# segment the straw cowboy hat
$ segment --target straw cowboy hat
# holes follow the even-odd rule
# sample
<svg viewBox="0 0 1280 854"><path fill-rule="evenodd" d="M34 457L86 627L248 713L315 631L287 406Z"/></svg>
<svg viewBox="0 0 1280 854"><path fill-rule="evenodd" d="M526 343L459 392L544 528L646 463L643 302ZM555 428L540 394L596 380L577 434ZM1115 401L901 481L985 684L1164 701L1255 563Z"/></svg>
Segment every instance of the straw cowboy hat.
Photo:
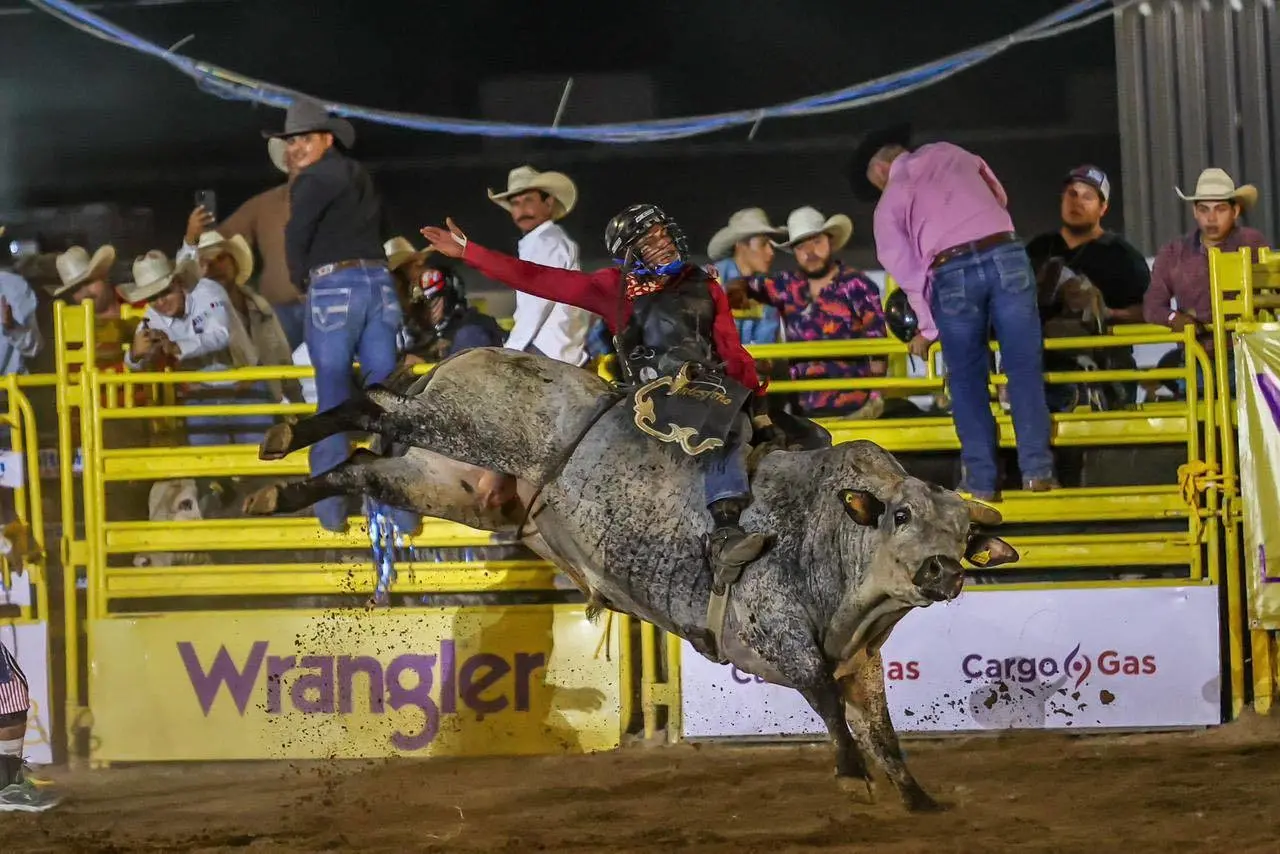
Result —
<svg viewBox="0 0 1280 854"><path fill-rule="evenodd" d="M848 178L852 192L860 201L874 203L880 199L882 191L872 183L867 176L867 171L872 159L879 150L887 146L899 146L910 149L912 130L910 123L903 122L892 126L879 129L871 132L860 142L848 164Z"/></svg>
<svg viewBox="0 0 1280 854"><path fill-rule="evenodd" d="M225 238L217 231L206 231L201 234L196 248L198 256L203 259L213 257L223 252L230 254L235 262L237 269L235 284L244 285L251 277L254 271L254 255L246 239L238 233L229 239Z"/></svg>
<svg viewBox="0 0 1280 854"><path fill-rule="evenodd" d="M166 254L159 250L152 250L136 258L132 266L134 282L120 285L116 290L124 301L131 304L148 301L168 290L174 284L183 284L197 274L192 264L187 260L176 268L173 263Z"/></svg>
<svg viewBox="0 0 1280 854"><path fill-rule="evenodd" d="M1201 173L1197 181L1194 193L1186 196L1177 186L1175 190L1181 199L1193 203L1203 201L1235 201L1245 209L1252 207L1257 201L1259 193L1254 185L1248 184L1237 187L1229 174L1220 168L1208 168Z"/></svg>
<svg viewBox="0 0 1280 854"><path fill-rule="evenodd" d="M112 245L100 246L91 257L86 249L77 245L58 255L54 264L61 284L46 286L46 289L54 299L76 289L82 285L106 277L116 258L116 251Z"/></svg>
<svg viewBox="0 0 1280 854"><path fill-rule="evenodd" d="M715 233L708 244L708 257L714 261L729 257L732 253L734 245L739 241L758 235L786 236L785 229L772 226L764 210L758 207L737 210L729 219L727 226L722 228Z"/></svg>
<svg viewBox="0 0 1280 854"><path fill-rule="evenodd" d="M263 136L268 139L277 138L282 139L314 132L330 132L343 148L351 148L355 140L355 129L347 120L330 115L323 105L311 100L298 98L287 109L284 129L280 131L263 131Z"/></svg>
<svg viewBox="0 0 1280 854"><path fill-rule="evenodd" d="M390 271L394 272L411 261L424 258L434 251L434 247L428 247L422 250L415 250L411 242L402 236L396 236L386 241L383 246Z"/></svg>
<svg viewBox="0 0 1280 854"><path fill-rule="evenodd" d="M854 229L850 218L842 214L837 214L825 219L822 214L813 207L805 206L791 212L787 220L787 234L789 239L783 243L774 243L774 247L791 252L795 246L819 234L825 233L830 236L832 253L839 251L849 240Z"/></svg>
<svg viewBox="0 0 1280 854"><path fill-rule="evenodd" d="M508 211L512 210L509 198L531 190L542 190L551 196L553 200L552 220L559 220L572 211L576 202L577 192L575 184L568 176L558 172L540 172L527 164L512 169L509 173L507 190L495 193L492 189L487 190L489 199Z"/></svg>

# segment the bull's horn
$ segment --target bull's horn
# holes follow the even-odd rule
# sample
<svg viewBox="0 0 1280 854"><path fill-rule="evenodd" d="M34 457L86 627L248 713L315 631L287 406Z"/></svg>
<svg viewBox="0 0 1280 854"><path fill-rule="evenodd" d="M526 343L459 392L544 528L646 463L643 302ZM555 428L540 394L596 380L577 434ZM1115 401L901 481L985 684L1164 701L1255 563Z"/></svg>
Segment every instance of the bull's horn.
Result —
<svg viewBox="0 0 1280 854"><path fill-rule="evenodd" d="M971 521L975 524L996 526L1002 524L1002 516L998 510L986 504L970 499L965 499Z"/></svg>

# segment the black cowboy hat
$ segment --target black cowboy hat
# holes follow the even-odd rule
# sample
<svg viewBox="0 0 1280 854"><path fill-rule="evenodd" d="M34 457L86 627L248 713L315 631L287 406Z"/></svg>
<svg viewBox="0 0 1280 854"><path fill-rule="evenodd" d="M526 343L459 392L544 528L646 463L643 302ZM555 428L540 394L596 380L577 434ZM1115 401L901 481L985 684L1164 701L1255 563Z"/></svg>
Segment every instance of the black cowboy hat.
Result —
<svg viewBox="0 0 1280 854"><path fill-rule="evenodd" d="M891 145L899 145L905 148L909 148L911 135L911 125L906 121L870 133L860 142L848 164L848 176L853 193L860 200L866 202L878 202L882 192L871 183L866 174L871 160L881 148Z"/></svg>
<svg viewBox="0 0 1280 854"><path fill-rule="evenodd" d="M355 131L351 123L344 119L330 115L323 105L306 99L298 98L287 109L284 129L280 131L262 131L263 138L286 138L314 132L330 132L343 148L350 149L355 142Z"/></svg>

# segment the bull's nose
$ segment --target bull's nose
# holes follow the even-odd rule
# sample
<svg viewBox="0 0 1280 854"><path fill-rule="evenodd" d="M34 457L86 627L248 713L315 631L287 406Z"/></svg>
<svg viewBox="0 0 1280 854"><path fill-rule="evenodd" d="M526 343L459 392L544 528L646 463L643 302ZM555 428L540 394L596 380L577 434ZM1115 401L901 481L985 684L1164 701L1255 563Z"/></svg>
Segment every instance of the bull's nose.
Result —
<svg viewBox="0 0 1280 854"><path fill-rule="evenodd" d="M913 582L923 595L933 601L953 600L961 592L964 583L963 568L959 562L951 558L943 556L933 556L922 563L913 578Z"/></svg>

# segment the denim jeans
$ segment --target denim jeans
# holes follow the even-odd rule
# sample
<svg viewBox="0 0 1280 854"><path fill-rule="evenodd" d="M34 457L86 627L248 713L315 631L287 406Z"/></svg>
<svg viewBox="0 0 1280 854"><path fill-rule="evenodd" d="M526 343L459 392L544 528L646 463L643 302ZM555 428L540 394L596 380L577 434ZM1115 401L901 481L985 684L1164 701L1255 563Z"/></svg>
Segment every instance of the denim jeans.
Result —
<svg viewBox="0 0 1280 854"><path fill-rule="evenodd" d="M1157 368L1165 368L1185 367L1185 350L1179 346L1164 355L1157 364ZM1236 395L1236 366L1233 352L1227 356L1228 387L1227 392L1233 399ZM1164 386L1176 389L1178 399L1186 399L1186 381L1181 379L1163 381ZM1202 369L1197 362L1196 372L1198 397L1203 401L1204 391L1204 378ZM1216 388L1216 372L1214 378L1216 393L1220 396L1223 390ZM1216 371L1216 366L1211 358L1210 363L1211 370Z"/></svg>
<svg viewBox="0 0 1280 854"><path fill-rule="evenodd" d="M233 444L259 445L274 421L272 415L244 415L240 416L192 416L186 419L187 441L190 446L211 446ZM275 403L266 382L256 382L247 390L237 389L234 384L226 383L209 384L192 390L184 400L184 405L225 405Z"/></svg>
<svg viewBox="0 0 1280 854"><path fill-rule="evenodd" d="M318 411L327 411L347 401L353 394L352 362L359 358L362 385L381 383L394 370L396 363L396 337L403 320L392 277L385 267L370 265L338 270L313 282L307 293L306 343L315 374ZM310 453L310 472L313 477L337 467L349 456L351 437L346 433L326 438L313 446ZM315 515L325 528L336 531L345 530L347 501L341 497L330 497L315 504Z"/></svg>
<svg viewBox="0 0 1280 854"><path fill-rule="evenodd" d="M980 493L998 492L997 432L987 388L989 377L988 327L994 326L1008 378L1009 396L1017 443L1019 469L1023 478L1048 478L1054 475L1050 438L1050 420L1043 379L1043 346L1033 270L1021 241L949 260L933 271L931 308L939 333L951 391L953 417L960 442L965 488Z"/></svg>
<svg viewBox="0 0 1280 854"><path fill-rule="evenodd" d="M702 462L705 495L708 507L721 499L745 497L751 494L747 471L747 444L750 432L750 423L745 413L740 413L723 447L708 452Z"/></svg>
<svg viewBox="0 0 1280 854"><path fill-rule="evenodd" d="M306 321L308 314L306 301L299 301L294 303L274 305L273 311L280 323L292 352L296 351L305 341Z"/></svg>

